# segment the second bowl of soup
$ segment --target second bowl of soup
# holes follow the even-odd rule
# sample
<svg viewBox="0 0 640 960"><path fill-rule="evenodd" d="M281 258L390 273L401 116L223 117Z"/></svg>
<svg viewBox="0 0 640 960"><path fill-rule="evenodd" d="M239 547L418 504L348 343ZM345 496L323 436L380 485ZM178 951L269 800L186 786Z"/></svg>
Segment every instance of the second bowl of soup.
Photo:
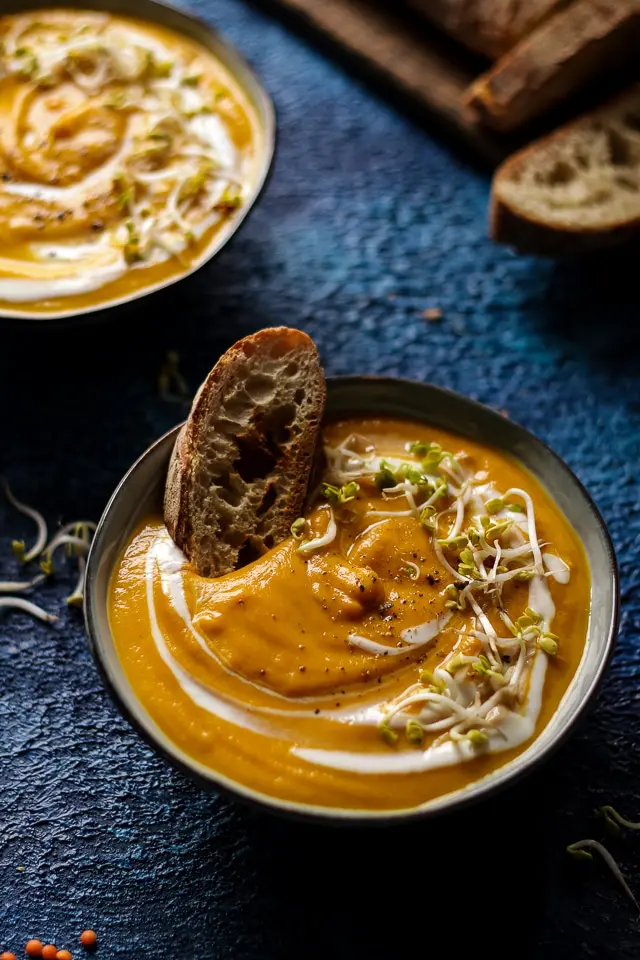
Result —
<svg viewBox="0 0 640 960"><path fill-rule="evenodd" d="M273 149L273 112L265 92L238 55L211 30L187 14L150 0L136 0L134 17L111 12L109 2L85 10L61 8L32 9L0 16L0 315L41 319L74 315L110 306L158 289L191 273L212 256L233 233L253 203L267 175Z"/></svg>

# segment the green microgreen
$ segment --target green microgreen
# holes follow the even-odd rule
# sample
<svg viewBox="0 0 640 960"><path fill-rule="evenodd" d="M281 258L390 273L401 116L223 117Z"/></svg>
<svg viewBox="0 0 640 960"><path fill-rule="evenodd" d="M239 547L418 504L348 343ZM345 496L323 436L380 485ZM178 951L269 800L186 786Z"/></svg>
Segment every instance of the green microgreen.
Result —
<svg viewBox="0 0 640 960"><path fill-rule="evenodd" d="M298 517L291 525L290 530L293 537L297 539L301 539L304 535L306 528L306 520L302 517Z"/></svg>
<svg viewBox="0 0 640 960"><path fill-rule="evenodd" d="M416 719L409 719L406 724L405 729L405 734L408 742L412 745L419 745L423 742L424 736L424 731L422 726Z"/></svg>
<svg viewBox="0 0 640 960"><path fill-rule="evenodd" d="M321 484L321 493L330 503L340 505L355 499L360 489L359 484L353 481L340 487L327 483Z"/></svg>
<svg viewBox="0 0 640 960"><path fill-rule="evenodd" d="M399 738L397 733L391 729L386 720L382 720L378 725L378 730L381 737L385 742L391 746L395 746L397 743Z"/></svg>
<svg viewBox="0 0 640 960"><path fill-rule="evenodd" d="M488 735L482 731L474 728L468 731L465 738L475 746L483 746L487 744L489 739Z"/></svg>

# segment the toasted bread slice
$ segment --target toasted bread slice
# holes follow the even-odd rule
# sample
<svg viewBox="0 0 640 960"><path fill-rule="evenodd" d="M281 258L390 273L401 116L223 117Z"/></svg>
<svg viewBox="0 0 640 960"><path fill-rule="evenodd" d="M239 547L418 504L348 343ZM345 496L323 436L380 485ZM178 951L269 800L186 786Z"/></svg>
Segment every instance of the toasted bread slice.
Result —
<svg viewBox="0 0 640 960"><path fill-rule="evenodd" d="M510 157L496 172L493 183L491 207L491 230L493 238L521 251L549 255L572 255L615 244L640 235L640 85L634 85L621 96Z"/></svg>
<svg viewBox="0 0 640 960"><path fill-rule="evenodd" d="M606 71L617 68L634 57L640 34L640 5L638 0L577 0L546 20L471 85L464 99L480 122L498 131L511 131L542 115L588 84L593 82Z"/></svg>
<svg viewBox="0 0 640 960"><path fill-rule="evenodd" d="M265 329L238 342L223 355L197 392L189 417L177 438L169 466L164 499L164 518L169 533L201 576L219 576L259 556L287 536L292 522L302 513L326 398L325 380L315 345L305 333L284 327Z"/></svg>

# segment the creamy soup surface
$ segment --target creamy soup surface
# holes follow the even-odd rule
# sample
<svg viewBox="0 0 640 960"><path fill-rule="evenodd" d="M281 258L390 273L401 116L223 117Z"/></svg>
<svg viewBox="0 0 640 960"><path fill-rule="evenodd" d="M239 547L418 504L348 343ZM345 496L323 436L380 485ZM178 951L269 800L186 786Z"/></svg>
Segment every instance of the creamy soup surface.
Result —
<svg viewBox="0 0 640 960"><path fill-rule="evenodd" d="M305 515L293 525L291 537L242 569L217 579L199 578L170 539L160 517L148 517L134 533L112 575L109 619L121 663L140 703L180 750L219 774L263 794L297 803L364 811L409 809L480 779L516 757L549 722L575 672L584 649L590 606L590 574L582 546L558 508L525 469L496 451L421 424L386 420L345 420L325 427L326 471Z"/></svg>
<svg viewBox="0 0 640 960"><path fill-rule="evenodd" d="M240 210L255 184L262 146L254 110L231 76L208 50L184 36L154 24L104 13L50 8L0 19L0 309L50 312L91 307L182 274L199 262Z"/></svg>

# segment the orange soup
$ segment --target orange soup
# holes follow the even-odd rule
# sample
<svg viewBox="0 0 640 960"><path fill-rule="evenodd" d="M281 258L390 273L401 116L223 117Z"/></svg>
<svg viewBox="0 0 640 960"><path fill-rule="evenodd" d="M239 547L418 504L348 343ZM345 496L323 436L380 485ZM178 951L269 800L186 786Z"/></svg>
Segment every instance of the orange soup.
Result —
<svg viewBox="0 0 640 960"><path fill-rule="evenodd" d="M94 11L49 9L0 18L0 309L51 312L96 306L186 272L200 261L252 192L262 148L254 110L230 74L205 47L162 26Z"/></svg>
<svg viewBox="0 0 640 960"><path fill-rule="evenodd" d="M198 576L169 537L160 517L149 517L133 535L113 573L110 594L110 622L119 657L133 690L151 717L179 749L222 777L262 794L300 804L362 811L411 809L490 774L522 752L552 717L580 661L586 638L590 600L590 574L582 546L564 516L526 469L496 451L421 424L383 420L349 420L328 425L323 434L326 464L322 483L310 494L308 511L292 525L292 536L249 565L215 580Z"/></svg>

